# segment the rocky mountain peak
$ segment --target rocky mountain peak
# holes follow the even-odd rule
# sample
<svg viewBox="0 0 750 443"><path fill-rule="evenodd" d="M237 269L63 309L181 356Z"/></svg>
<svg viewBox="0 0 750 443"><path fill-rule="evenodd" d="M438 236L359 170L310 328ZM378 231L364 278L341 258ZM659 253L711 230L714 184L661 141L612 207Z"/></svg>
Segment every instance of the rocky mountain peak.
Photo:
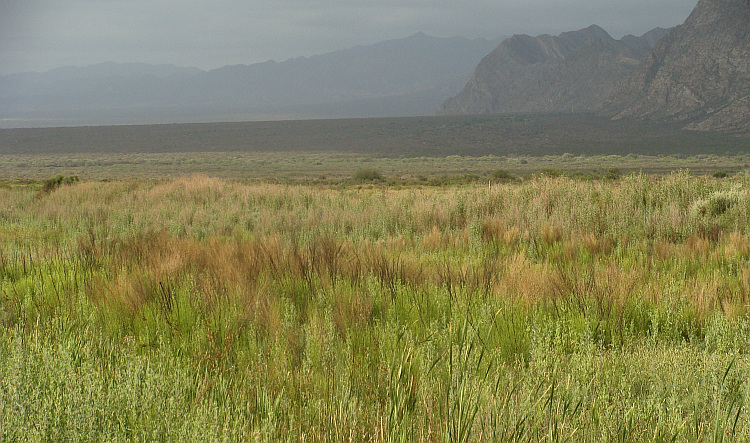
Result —
<svg viewBox="0 0 750 443"><path fill-rule="evenodd" d="M603 111L614 118L632 118L649 120L678 122L688 129L709 130L722 130L746 132L750 129L750 0L700 0L686 21L658 43L643 61L620 83L604 106Z"/></svg>
<svg viewBox="0 0 750 443"><path fill-rule="evenodd" d="M616 41L601 27L594 25L587 28L554 36L545 34L540 36L516 35L503 41L496 50L482 60L471 80L459 94L445 102L436 112L441 115L460 114L478 114L512 112L532 112L589 111L598 110L605 99L621 79L626 76L654 44L650 42L656 36L667 32L655 30L641 38L632 36L628 41Z"/></svg>

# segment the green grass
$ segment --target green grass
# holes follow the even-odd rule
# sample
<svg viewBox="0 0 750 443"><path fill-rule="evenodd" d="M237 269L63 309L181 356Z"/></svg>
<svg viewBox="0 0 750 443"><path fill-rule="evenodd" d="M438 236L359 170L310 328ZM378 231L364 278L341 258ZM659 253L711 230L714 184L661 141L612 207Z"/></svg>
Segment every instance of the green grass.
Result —
<svg viewBox="0 0 750 443"><path fill-rule="evenodd" d="M750 437L747 407L750 339L750 180L745 138L579 116L554 115L362 120L0 131L0 428L0 441L111 441L747 441Z"/></svg>
<svg viewBox="0 0 750 443"><path fill-rule="evenodd" d="M0 306L0 440L143 440L434 441L747 441L750 427L747 411L750 340L750 178L743 174L724 179L678 173L660 177L636 175L592 181L543 175L520 181L400 189L381 185L369 189L343 182L333 187L234 182L196 175L171 181L72 182L42 193L33 185L0 188Z"/></svg>
<svg viewBox="0 0 750 443"><path fill-rule="evenodd" d="M41 193L39 184L0 187L0 308L0 440L467 441L745 441L750 437L750 417L747 413L750 334L750 178L745 173L722 179L680 173L658 176L635 175L596 180L540 175L521 180L425 186L361 185L344 180L331 186L232 181L198 175L165 181L72 182Z"/></svg>

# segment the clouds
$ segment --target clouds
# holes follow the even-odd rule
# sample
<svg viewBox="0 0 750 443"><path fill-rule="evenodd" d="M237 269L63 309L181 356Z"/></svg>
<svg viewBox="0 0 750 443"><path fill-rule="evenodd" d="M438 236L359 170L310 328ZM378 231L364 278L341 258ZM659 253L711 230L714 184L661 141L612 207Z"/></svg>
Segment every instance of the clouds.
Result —
<svg viewBox="0 0 750 443"><path fill-rule="evenodd" d="M421 31L437 36L495 37L517 33L558 33L598 24L615 36L631 33L642 33L656 26L673 26L682 22L695 5L695 0L637 0L629 2L606 0L563 0L553 1L531 0L385 0L374 2L370 0L213 0L209 2L201 0L12 0L0 2L0 73L48 69L63 65L81 65L111 60L120 62L135 61L199 66L204 69L239 63L252 63L270 59L283 60L290 57L322 53L355 45L403 37Z"/></svg>

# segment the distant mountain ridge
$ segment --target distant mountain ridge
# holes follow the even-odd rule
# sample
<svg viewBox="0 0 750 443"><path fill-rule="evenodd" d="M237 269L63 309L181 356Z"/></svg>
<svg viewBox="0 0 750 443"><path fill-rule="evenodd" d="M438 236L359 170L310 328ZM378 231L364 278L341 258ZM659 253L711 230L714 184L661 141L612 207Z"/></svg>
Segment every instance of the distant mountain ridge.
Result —
<svg viewBox="0 0 750 443"><path fill-rule="evenodd" d="M524 35L516 35L505 40L478 65L471 80L458 95L448 100L435 112L439 115L483 114L510 112L586 112L597 111L619 82L629 74L657 41L670 31L658 27L640 37L629 35L617 41L600 27L593 25L582 30L563 33L558 36L542 35L535 37Z"/></svg>
<svg viewBox="0 0 750 443"><path fill-rule="evenodd" d="M222 121L265 119L428 115L448 96L455 94L469 79L476 64L495 47L500 40L431 37L419 32L409 37L337 51L317 56L294 58L281 63L273 61L249 65L228 66L210 71L166 65L127 64L105 63L81 68L67 67L43 73L14 74L0 77L0 126L51 126Z"/></svg>
<svg viewBox="0 0 750 443"><path fill-rule="evenodd" d="M750 0L700 0L686 21L658 43L648 55L636 68L615 90L603 109L604 114L616 118L632 118L663 122L675 122L688 129L750 132Z"/></svg>

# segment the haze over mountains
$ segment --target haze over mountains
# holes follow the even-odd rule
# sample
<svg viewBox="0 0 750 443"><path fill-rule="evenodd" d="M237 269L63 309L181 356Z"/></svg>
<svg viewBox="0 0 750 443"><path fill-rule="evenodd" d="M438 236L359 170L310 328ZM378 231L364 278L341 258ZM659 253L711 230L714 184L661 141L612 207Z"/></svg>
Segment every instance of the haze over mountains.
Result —
<svg viewBox="0 0 750 443"><path fill-rule="evenodd" d="M617 40L597 25L555 36L516 35L507 39L434 38L421 33L405 38L313 56L248 65L228 66L210 71L164 65L106 63L82 68L66 67L43 73L24 73L0 77L0 127L16 127L197 122L323 118L382 117L516 113L575 112L596 113L612 118L640 119L677 124L687 129L750 132L750 0L700 0L684 24L670 30L657 28L641 36L629 35Z"/></svg>
<svg viewBox="0 0 750 443"><path fill-rule="evenodd" d="M296 58L280 63L273 61L251 65L229 66L206 72L196 68L108 63L81 68L67 67L43 73L25 73L0 77L0 126L11 127L223 121L307 118L429 115L447 97L456 93L470 78L475 67L502 39L437 38L418 33L407 38L358 47L317 56Z"/></svg>

